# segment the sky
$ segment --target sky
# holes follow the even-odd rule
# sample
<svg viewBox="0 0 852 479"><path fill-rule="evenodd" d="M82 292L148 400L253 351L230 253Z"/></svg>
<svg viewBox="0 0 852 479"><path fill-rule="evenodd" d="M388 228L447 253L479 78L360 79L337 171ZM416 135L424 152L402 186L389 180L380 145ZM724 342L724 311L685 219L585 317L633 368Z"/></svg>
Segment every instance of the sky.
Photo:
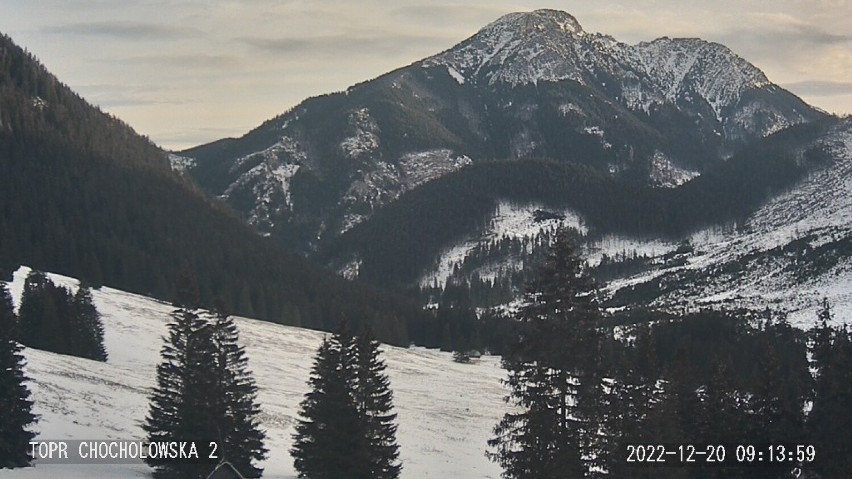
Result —
<svg viewBox="0 0 852 479"><path fill-rule="evenodd" d="M764 71L769 79L829 113L852 114L852 0L664 0L530 1L320 0L42 0L0 0L0 31L34 54L50 71L92 103L117 116L161 146L177 150L227 137L238 137L268 119L286 111L308 97L340 90L450 48L505 13L553 7L575 15L585 31L604 33L630 44L662 37L698 37L723 44Z"/></svg>

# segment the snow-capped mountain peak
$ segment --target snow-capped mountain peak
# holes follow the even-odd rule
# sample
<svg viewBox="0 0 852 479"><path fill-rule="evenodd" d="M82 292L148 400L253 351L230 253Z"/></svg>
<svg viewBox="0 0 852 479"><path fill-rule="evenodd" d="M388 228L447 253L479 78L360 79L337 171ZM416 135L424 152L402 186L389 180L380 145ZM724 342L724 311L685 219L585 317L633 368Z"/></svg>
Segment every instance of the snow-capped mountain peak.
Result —
<svg viewBox="0 0 852 479"><path fill-rule="evenodd" d="M565 12L553 10L538 10L528 13L514 13L503 16L453 48L426 60L424 66L444 66L454 77L480 84L508 84L513 85L571 80L584 85L599 86L603 77L621 85L621 100L628 108L648 111L650 105L682 101L707 102L719 121L723 121L725 111L736 105L746 90L772 85L763 72L722 45L695 38L663 38L634 45L622 43L607 35L585 32L575 17Z"/></svg>
<svg viewBox="0 0 852 479"><path fill-rule="evenodd" d="M540 9L532 12L523 12L507 14L488 25L482 30L495 29L512 29L522 34L530 34L536 32L551 31L560 31L567 34L581 36L585 33L582 27L576 18L566 12L552 9Z"/></svg>
<svg viewBox="0 0 852 479"><path fill-rule="evenodd" d="M533 12L507 14L481 29L477 34L449 50L426 60L423 66L443 65L467 78L475 78L482 73L490 85L499 82L513 84L536 83L541 80L556 80L569 78L582 82L581 67L570 60L577 57L573 44L587 35L576 18L565 12L554 10L537 10Z"/></svg>

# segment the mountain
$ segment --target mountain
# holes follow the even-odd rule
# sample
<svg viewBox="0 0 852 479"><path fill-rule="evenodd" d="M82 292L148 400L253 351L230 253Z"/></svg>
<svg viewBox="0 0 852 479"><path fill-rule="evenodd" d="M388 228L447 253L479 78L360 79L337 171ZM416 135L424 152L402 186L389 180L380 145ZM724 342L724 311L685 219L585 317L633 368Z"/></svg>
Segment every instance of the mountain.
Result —
<svg viewBox="0 0 852 479"><path fill-rule="evenodd" d="M386 287L418 288L425 303L464 303L478 307L507 307L519 295L557 226L572 227L605 291L609 307L695 308L699 305L783 309L800 318L809 317L823 295L845 308L850 301L838 288L845 283L848 230L841 226L848 156L845 143L850 120L826 115L770 81L763 72L722 45L701 40L663 38L630 46L603 34L586 32L573 16L557 10L507 14L451 49L337 93L310 99L237 139L227 139L185 151L175 156L202 188L240 210L259 231L304 252L309 258L346 276ZM820 207L820 227L792 215Z"/></svg>
<svg viewBox="0 0 852 479"><path fill-rule="evenodd" d="M470 204L477 198L479 210L464 214L478 217L472 228L429 245L409 240L408 247L418 247L419 262L403 261L394 246L398 234L391 233L391 225L403 225L415 237L443 223L439 215L429 213L443 200L422 190L422 198L398 204L420 221L402 222L396 204L340 241L350 256L357 254L362 258L361 276L378 283L383 276L418 283L428 291L430 301L442 301L449 289L466 289L461 293L480 306L503 306L517 298L556 226L573 228L596 277L603 286L601 300L612 309L644 307L683 312L705 307L731 309L774 310L787 314L792 323L805 326L813 323L822 298L828 298L839 318L852 315L852 137L852 118L822 120L781 131L763 140L679 188L663 190L635 189L602 181L570 187L560 177L567 173L553 164L538 164L540 190L534 195L512 188L477 185L474 179L449 176L435 182L435 189ZM518 173L500 166L474 172L486 182L499 185L501 178L518 178ZM577 198L559 192L568 189L580 190Z"/></svg>
<svg viewBox="0 0 852 479"><path fill-rule="evenodd" d="M204 190L227 201L261 231L305 252L316 252L405 193L452 172L488 161L540 158L585 164L589 169L634 185L674 187L718 164L749 143L791 125L812 121L826 116L768 80L761 71L723 46L696 39L661 39L629 46L605 35L585 32L573 16L552 9L506 15L451 49L337 93L311 98L237 139L226 139L178 153L174 159Z"/></svg>
<svg viewBox="0 0 852 479"><path fill-rule="evenodd" d="M354 322L372 322L383 340L408 345L408 326L422 318L416 305L368 287L353 284L320 269L269 240L259 237L224 204L208 198L187 179L173 171L166 153L125 124L89 105L7 37L0 35L0 269L9 272L22 263L79 277L96 286L107 284L169 300L173 299L182 273L195 276L201 301L209 305L218 297L234 311L276 321L324 329L333 329L344 315Z"/></svg>

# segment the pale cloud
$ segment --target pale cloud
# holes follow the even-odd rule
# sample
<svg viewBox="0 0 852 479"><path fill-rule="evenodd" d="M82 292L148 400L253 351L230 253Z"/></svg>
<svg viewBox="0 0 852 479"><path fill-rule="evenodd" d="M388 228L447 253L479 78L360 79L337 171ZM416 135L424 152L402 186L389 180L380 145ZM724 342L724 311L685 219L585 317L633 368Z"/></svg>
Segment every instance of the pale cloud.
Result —
<svg viewBox="0 0 852 479"><path fill-rule="evenodd" d="M705 0L496 0L487 1L361 0L344 2L331 0L95 0L5 0L0 30L37 55L63 82L167 147L179 148L240 134L311 96L339 90L447 49L506 13L544 8L562 9L574 15L587 31L609 34L619 41L634 43L661 37L699 37L724 44L766 72L769 78L824 109L840 113L852 112L852 0L718 0L710 3Z"/></svg>
<svg viewBox="0 0 852 479"><path fill-rule="evenodd" d="M169 40L179 38L184 38L199 34L190 29L150 23L119 20L111 21L84 22L50 26L44 29L45 32L54 35L105 36L129 41L148 40Z"/></svg>
<svg viewBox="0 0 852 479"><path fill-rule="evenodd" d="M341 34L315 37L254 38L250 37L239 40L260 50L278 55L330 55L353 54L367 56L373 56L377 54L396 54L408 51L414 46L421 46L425 44L442 44L445 39L435 36L410 34L376 35L348 35Z"/></svg>
<svg viewBox="0 0 852 479"><path fill-rule="evenodd" d="M804 81L785 84L781 85L785 88L799 92L803 95L821 97L829 97L843 95L852 95L852 82L834 81Z"/></svg>

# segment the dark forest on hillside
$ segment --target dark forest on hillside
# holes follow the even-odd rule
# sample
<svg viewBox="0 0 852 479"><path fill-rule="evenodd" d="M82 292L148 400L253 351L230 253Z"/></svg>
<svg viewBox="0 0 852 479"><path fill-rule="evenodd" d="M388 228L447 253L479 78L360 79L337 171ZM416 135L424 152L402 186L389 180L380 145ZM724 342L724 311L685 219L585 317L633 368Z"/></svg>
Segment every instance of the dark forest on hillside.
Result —
<svg viewBox="0 0 852 479"><path fill-rule="evenodd" d="M254 233L224 206L207 198L186 179L172 172L165 153L125 124L91 106L44 69L33 57L4 37L0 38L0 247L0 269L8 274L20 264L81 278L94 286L107 285L172 301L181 268L194 271L203 304L210 305L218 297L239 314L317 329L331 329L346 315L354 323L371 323L378 337L394 344L409 344L408 323L423 320L423 315L413 303L337 278Z"/></svg>

